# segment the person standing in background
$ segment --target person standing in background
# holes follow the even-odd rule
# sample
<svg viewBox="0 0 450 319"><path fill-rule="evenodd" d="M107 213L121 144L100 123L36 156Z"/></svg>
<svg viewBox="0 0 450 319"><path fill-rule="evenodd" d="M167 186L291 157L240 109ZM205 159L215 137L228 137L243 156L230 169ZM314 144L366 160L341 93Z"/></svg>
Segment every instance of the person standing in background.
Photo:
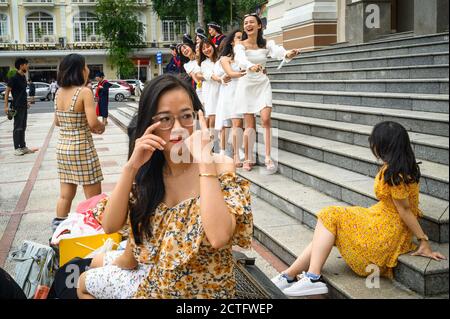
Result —
<svg viewBox="0 0 450 319"><path fill-rule="evenodd" d="M36 90L35 86L33 82L30 77L30 79L28 81L29 94L28 94L30 99L30 103L33 104L35 103L35 94Z"/></svg>
<svg viewBox="0 0 450 319"><path fill-rule="evenodd" d="M177 51L177 47L176 44L172 44L170 47L172 56L169 62L166 66L165 69L165 73L178 74L181 72L181 61ZM138 86L137 84L136 89Z"/></svg>
<svg viewBox="0 0 450 319"><path fill-rule="evenodd" d="M207 24L208 28L208 31L211 37L211 42L218 48L225 37L226 36L222 33L222 29L220 25L215 22L211 22Z"/></svg>
<svg viewBox="0 0 450 319"><path fill-rule="evenodd" d="M103 179L102 171L91 133L102 134L105 129L104 124L98 120L95 113L93 91L87 87L89 71L83 56L76 54L68 54L59 65L58 82L61 88L58 92L55 101L55 125L60 127L58 142L56 149L58 172L60 183L60 192L56 209L56 217L52 222L52 230L55 231L58 226L69 214L73 199L75 197L78 185L82 185L86 199L90 198L101 193L101 183Z"/></svg>
<svg viewBox="0 0 450 319"><path fill-rule="evenodd" d="M99 72L98 74L97 72L96 78L95 78L98 83L96 90L95 96L97 100L97 116L101 116L104 125L107 125L109 97L109 89L112 85L104 78L105 76L103 72Z"/></svg>
<svg viewBox="0 0 450 319"><path fill-rule="evenodd" d="M53 79L50 85L50 90L52 97L52 101L56 100L55 99L56 92L58 87L56 81L54 80Z"/></svg>
<svg viewBox="0 0 450 319"><path fill-rule="evenodd" d="M13 138L15 151L13 155L20 156L25 154L34 153L34 151L26 147L25 137L25 133L27 125L28 107L26 87L27 88L26 72L28 72L29 62L24 58L18 58L15 62L15 67L18 71L9 79L5 93L4 106L5 114L8 114L9 93L12 93L12 108L16 111L16 115L14 117L14 121Z"/></svg>

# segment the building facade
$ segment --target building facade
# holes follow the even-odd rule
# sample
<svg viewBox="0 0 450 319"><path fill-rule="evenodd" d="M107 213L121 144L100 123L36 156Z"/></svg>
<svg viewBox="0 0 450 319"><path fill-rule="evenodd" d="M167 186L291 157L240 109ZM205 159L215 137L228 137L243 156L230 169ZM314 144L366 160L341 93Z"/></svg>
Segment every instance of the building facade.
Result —
<svg viewBox="0 0 450 319"><path fill-rule="evenodd" d="M116 70L109 64L108 59L107 46L100 35L98 29L98 23L94 13L97 0L0 0L0 81L5 81L8 70L14 67L14 60L20 56L26 57L30 62L30 71L29 75L33 80L47 82L56 78L56 74L59 63L64 56L70 53L79 53L86 57L87 64L91 70L91 77L98 71L103 71L108 79L117 78ZM183 18L170 18L166 20L160 20L152 9L151 0L136 0L138 7L136 18L143 23L144 31L142 47L133 51L133 59L136 69L136 78L146 81L159 74L159 67L156 63L156 55L159 50L164 54L164 63L168 60L169 54L168 46L172 43L179 41L179 35L185 32L189 26Z"/></svg>
<svg viewBox="0 0 450 319"><path fill-rule="evenodd" d="M373 40L383 36L398 33L407 33L419 35L448 32L449 14L449 0L300 0L269 0L267 6L267 26L265 33L267 38L272 39L288 48L301 48L305 50L316 50L332 44L344 42L353 43L361 43Z"/></svg>

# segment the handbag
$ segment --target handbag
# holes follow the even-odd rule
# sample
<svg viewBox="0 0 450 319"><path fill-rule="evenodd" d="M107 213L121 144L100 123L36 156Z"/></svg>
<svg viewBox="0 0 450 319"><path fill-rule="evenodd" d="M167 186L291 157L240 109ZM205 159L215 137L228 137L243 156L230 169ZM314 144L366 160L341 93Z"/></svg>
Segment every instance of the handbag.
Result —
<svg viewBox="0 0 450 319"><path fill-rule="evenodd" d="M25 294L28 299L46 299L50 288L53 282L56 265L55 251L51 247L30 241L24 241L20 247L20 248L10 253L9 258L12 261L16 262L15 273L14 279Z"/></svg>

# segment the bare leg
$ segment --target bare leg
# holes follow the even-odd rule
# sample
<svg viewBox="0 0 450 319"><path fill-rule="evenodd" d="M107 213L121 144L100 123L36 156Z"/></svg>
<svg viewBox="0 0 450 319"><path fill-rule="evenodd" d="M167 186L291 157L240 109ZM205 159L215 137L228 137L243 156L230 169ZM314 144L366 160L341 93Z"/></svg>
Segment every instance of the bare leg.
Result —
<svg viewBox="0 0 450 319"><path fill-rule="evenodd" d="M248 164L248 162L253 163L254 161L253 156L253 152L254 144L256 140L256 122L254 114L246 114L244 115L245 119L244 141L245 159L245 160Z"/></svg>
<svg viewBox="0 0 450 319"><path fill-rule="evenodd" d="M243 131L243 121L240 119L232 119L233 149L234 157L234 161L237 167L241 167L240 161L239 150L242 145Z"/></svg>
<svg viewBox="0 0 450 319"><path fill-rule="evenodd" d="M88 293L86 287L85 282L86 276L86 272L85 272L81 274L78 282L77 295L79 299L95 299L93 296Z"/></svg>
<svg viewBox="0 0 450 319"><path fill-rule="evenodd" d="M71 206L73 199L76 195L77 185L73 184L65 183L60 183L60 194L59 198L57 202L56 214L58 218L66 218L70 212Z"/></svg>
<svg viewBox="0 0 450 319"><path fill-rule="evenodd" d="M208 126L210 129L214 129L215 125L215 115L210 115L208 118Z"/></svg>
<svg viewBox="0 0 450 319"><path fill-rule="evenodd" d="M272 108L270 107L265 107L261 112L261 122L262 126L264 129L264 133L265 153L266 159L269 159L271 154L271 137L272 139L271 131L272 127L271 118L271 112Z"/></svg>
<svg viewBox="0 0 450 319"><path fill-rule="evenodd" d="M316 226L313 238L310 264L308 272L318 275L320 275L323 267L334 245L335 241L335 237L323 224L319 219Z"/></svg>
<svg viewBox="0 0 450 319"><path fill-rule="evenodd" d="M101 183L95 183L97 184L88 185L84 185L83 188L86 200L94 196L101 194L102 190L101 185Z"/></svg>
<svg viewBox="0 0 450 319"><path fill-rule="evenodd" d="M303 251L301 254L291 266L286 270L283 273L287 274L288 276L293 278L300 274L301 273L308 270L310 265L311 256L312 248L312 243L310 243Z"/></svg>

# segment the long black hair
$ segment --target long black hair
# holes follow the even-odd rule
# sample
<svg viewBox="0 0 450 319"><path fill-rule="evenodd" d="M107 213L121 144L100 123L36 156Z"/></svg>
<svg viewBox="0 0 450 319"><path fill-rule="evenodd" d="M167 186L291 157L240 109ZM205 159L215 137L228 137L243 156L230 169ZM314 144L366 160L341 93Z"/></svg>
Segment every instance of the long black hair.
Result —
<svg viewBox="0 0 450 319"><path fill-rule="evenodd" d="M220 57L224 56L229 57L231 57L231 59L234 59L234 52L233 43L236 33L241 32L241 30L239 29L235 29L226 35L226 37L221 43L219 47L220 54L219 55Z"/></svg>
<svg viewBox="0 0 450 319"><path fill-rule="evenodd" d="M134 238L136 244L141 244L143 240L151 238L152 226L150 223L150 218L154 213L156 208L163 200L165 193L165 189L163 177L163 169L165 162L165 158L162 151L156 149L150 160L141 167L136 176L132 190L133 200L130 204L130 220ZM194 110L197 111L202 109L202 105L195 92L189 84L170 74L166 74L153 78L145 88L140 99L138 112L131 122L128 128L128 134L130 138L128 156L130 157L134 150L135 140L143 135L145 131L152 124L152 117L156 115L160 98L167 92L177 89L183 89L189 96L192 102Z"/></svg>
<svg viewBox="0 0 450 319"><path fill-rule="evenodd" d="M369 138L370 148L375 157L384 161L388 165L384 174L385 182L392 186L404 183L408 184L419 182L421 176L420 169L415 157L410 141L409 136L405 128L399 123L390 121L387 121L376 124Z"/></svg>
<svg viewBox="0 0 450 319"><path fill-rule="evenodd" d="M249 14L244 17L244 22L246 18L251 16L256 18L258 25L262 26L261 27L258 31L257 40L257 44L259 48L266 48L266 44L267 42L265 38L264 40L262 25L263 27L262 21L258 15L256 14ZM248 36L245 31L243 31L242 40L244 40L248 39Z"/></svg>

